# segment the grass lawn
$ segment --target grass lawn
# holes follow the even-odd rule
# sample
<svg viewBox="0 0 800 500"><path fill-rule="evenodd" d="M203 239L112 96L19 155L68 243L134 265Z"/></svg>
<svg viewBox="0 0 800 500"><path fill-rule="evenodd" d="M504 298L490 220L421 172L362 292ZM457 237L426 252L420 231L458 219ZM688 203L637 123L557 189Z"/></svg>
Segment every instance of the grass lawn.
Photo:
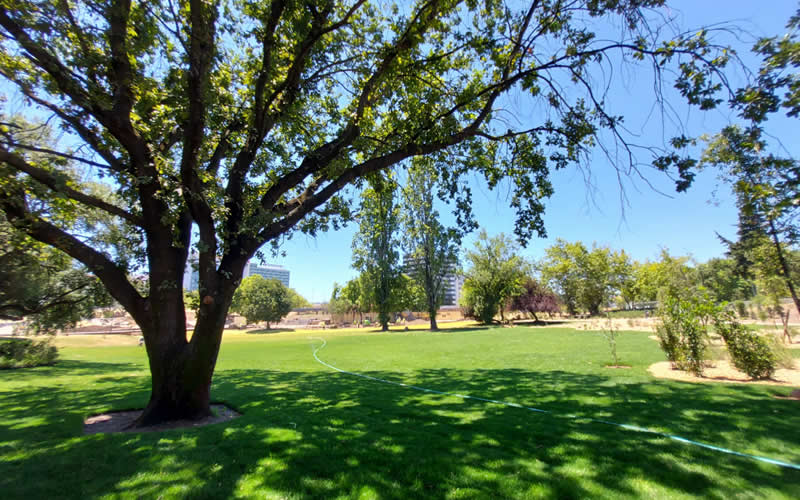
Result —
<svg viewBox="0 0 800 500"><path fill-rule="evenodd" d="M606 340L598 333L551 327L476 328L432 332L422 331L379 333L363 329L253 334L225 333L211 396L243 412L239 419L206 427L144 434L81 435L83 419L90 414L145 406L149 380L144 349L135 346L136 338L71 337L60 339L61 361L56 366L0 372L0 488L3 498L548 498L698 497L711 498L800 498L800 472L588 420L602 419L643 427L742 452L800 464L800 402L773 398L791 392L785 387L685 383L653 379L646 367L665 358L647 332L621 332L618 341L619 356L631 369L606 369L611 357ZM335 372L313 360L310 336L326 338L327 344L318 354L322 360L345 370L442 391L517 403L553 412L547 415L507 406L423 392Z"/></svg>

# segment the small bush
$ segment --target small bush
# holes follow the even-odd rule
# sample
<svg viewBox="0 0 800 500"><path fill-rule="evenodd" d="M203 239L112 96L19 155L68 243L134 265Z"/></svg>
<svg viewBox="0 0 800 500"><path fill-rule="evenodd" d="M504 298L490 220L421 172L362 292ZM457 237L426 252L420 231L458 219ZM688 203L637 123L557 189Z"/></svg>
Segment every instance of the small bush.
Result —
<svg viewBox="0 0 800 500"><path fill-rule="evenodd" d="M740 300L735 302L735 306L737 314L740 318L745 318L748 316L747 312L747 308L745 302Z"/></svg>
<svg viewBox="0 0 800 500"><path fill-rule="evenodd" d="M619 358L617 351L617 342L618 334L619 330L613 324L611 317L609 315L607 327L601 327L601 333L606 339L609 345L610 352L613 359L613 366L620 366Z"/></svg>
<svg viewBox="0 0 800 500"><path fill-rule="evenodd" d="M662 349L667 355L668 360L678 369L685 370L696 376L701 376L705 362L708 358L708 337L706 325L710 307L708 301L697 298L684 298L673 296L664 297L659 314L661 320L655 329Z"/></svg>
<svg viewBox="0 0 800 500"><path fill-rule="evenodd" d="M670 321L665 318L656 328L656 333L659 339L660 346L667 356L667 358L675 367L680 369L683 365L685 359L685 355L682 342L681 343L680 325L675 321Z"/></svg>
<svg viewBox="0 0 800 500"><path fill-rule="evenodd" d="M767 340L737 321L732 312L728 311L718 315L714 320L716 331L725 341L734 366L754 379L767 379L773 375L777 364L777 358Z"/></svg>
<svg viewBox="0 0 800 500"><path fill-rule="evenodd" d="M34 341L30 339L7 339L0 342L0 369L6 369L21 368L54 364L57 360L58 354L56 347L51 344L50 339L38 341Z"/></svg>

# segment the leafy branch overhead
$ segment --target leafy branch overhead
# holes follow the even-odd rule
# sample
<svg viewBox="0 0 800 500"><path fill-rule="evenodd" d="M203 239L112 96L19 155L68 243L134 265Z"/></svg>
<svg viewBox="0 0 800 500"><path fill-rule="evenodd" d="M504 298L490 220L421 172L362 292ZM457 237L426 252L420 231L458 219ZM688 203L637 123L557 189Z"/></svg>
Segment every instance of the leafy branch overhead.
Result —
<svg viewBox="0 0 800 500"><path fill-rule="evenodd" d="M713 107L728 86L721 70L732 54L712 43L706 30L664 39L655 27L665 0L537 0L513 5L498 1L423 0L401 5L374 4L367 1L135 0L74 1L0 0L0 76L17 90L28 123L39 117L64 134L53 144L43 145L5 124L0 137L0 210L14 227L84 263L143 329L154 378L153 398L143 420L207 413L208 392L225 318L247 261L265 244L277 245L298 230L312 235L351 219L350 196L367 178L426 155L439 171L439 190L456 208L457 221L469 225L471 193L461 180L475 172L491 186L509 180L511 205L517 210L515 233L523 242L535 234L544 235L543 200L552 193L549 171L586 160L594 144L622 152L621 173L638 168L634 143L604 99L612 80L597 76L625 61L646 66L659 83L666 67L674 69L676 90L700 108ZM76 206L112 217L135 244L112 239L95 246L66 221ZM181 282L194 231L200 235L196 244L201 301L194 333L187 342ZM143 295L127 277L132 269L146 269L150 288ZM522 97L534 113L509 113L510 104ZM102 180L107 190L93 192L80 180ZM14 123L5 111L0 121ZM611 41L605 34L616 24Z"/></svg>
<svg viewBox="0 0 800 500"><path fill-rule="evenodd" d="M701 33L665 43L644 37L637 23L640 7L659 6L662 1L590 2L565 8L556 2L538 1L515 13L499 2L421 2L405 10L397 7L386 12L362 0L347 3L225 2L218 4L191 2L181 7L168 1L142 3L113 0L89 5L63 3L8 3L0 14L4 51L0 72L32 102L51 113L86 146L75 158L115 180L128 198L128 209L103 208L146 230L156 220L181 235L190 217L199 227L208 255L249 253L304 220L303 229L313 233L338 217L350 216L336 194L365 175L421 154L433 154L446 170L452 196L460 196L457 179L469 169L481 171L492 185L509 176L516 187L512 202L519 211L518 235L526 239L534 232L543 233L541 199L553 191L547 179L548 164L559 167L578 160L602 127L618 131L620 120L607 111L591 77L592 69L620 54L650 60L657 66L672 58L689 57L681 67L680 89L694 102L706 105L722 84L714 71L725 62ZM537 125L523 130L511 130L499 114L501 97L513 89L520 89L548 107ZM622 15L630 26L626 39L606 42L578 22L581 9L600 20L612 14ZM27 173L22 146L4 148L19 170ZM571 81L584 96L573 100L565 82Z"/></svg>

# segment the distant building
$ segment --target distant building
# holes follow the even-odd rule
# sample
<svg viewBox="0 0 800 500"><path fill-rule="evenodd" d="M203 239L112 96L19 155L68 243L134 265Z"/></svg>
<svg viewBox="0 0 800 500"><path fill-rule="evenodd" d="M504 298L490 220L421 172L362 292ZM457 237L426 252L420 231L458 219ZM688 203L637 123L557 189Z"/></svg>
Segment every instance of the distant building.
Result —
<svg viewBox="0 0 800 500"><path fill-rule="evenodd" d="M448 267L447 272L443 278L444 294L442 306L457 306L461 295L464 279L458 271L457 264L458 263L454 262ZM415 272L421 264L421 260L410 258L404 255L403 264L403 272L411 276L415 276Z"/></svg>
<svg viewBox="0 0 800 500"><path fill-rule="evenodd" d="M268 279L276 279L281 282L284 286L289 287L290 277L290 271L279 265L267 265L263 266L250 262L244 268L243 278L253 275L259 275ZM193 291L199 289L198 256L195 254L188 257L183 277L183 286L185 291Z"/></svg>
<svg viewBox="0 0 800 500"><path fill-rule="evenodd" d="M193 254L188 257L183 277L183 285L184 291L188 292L197 290L199 287L198 254Z"/></svg>
<svg viewBox="0 0 800 500"><path fill-rule="evenodd" d="M290 271L282 266L276 265L265 265L263 266L252 263L248 263L245 267L243 278L245 278L251 275L259 275L268 279L276 279L281 282L284 286L289 287L290 285Z"/></svg>

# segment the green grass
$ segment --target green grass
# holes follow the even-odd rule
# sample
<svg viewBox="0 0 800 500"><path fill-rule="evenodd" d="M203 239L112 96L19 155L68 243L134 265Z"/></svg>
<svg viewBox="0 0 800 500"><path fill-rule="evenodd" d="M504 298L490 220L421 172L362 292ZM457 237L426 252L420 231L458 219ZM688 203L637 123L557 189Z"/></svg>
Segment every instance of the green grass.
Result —
<svg viewBox="0 0 800 500"><path fill-rule="evenodd" d="M5 498L439 498L795 498L800 497L800 472L683 444L655 435L634 432L586 420L605 419L649 428L748 453L800 464L800 403L772 397L789 393L786 387L683 383L653 379L646 367L664 359L656 343L641 332L621 332L618 341L619 357L633 368L617 371L603 366L611 361L606 340L598 333L568 329L519 327L378 333L362 330L282 333L266 335L225 334L211 396L244 412L237 420L205 427L144 434L81 435L82 421L88 415L109 410L141 407L147 402L149 381L144 350L133 346L83 346L74 337L67 341L56 366L4 372L0 381L0 490ZM319 354L320 358L343 369L393 381L542 408L553 414L539 414L511 407L421 392L334 372L313 360L309 335L326 337L328 344Z"/></svg>

